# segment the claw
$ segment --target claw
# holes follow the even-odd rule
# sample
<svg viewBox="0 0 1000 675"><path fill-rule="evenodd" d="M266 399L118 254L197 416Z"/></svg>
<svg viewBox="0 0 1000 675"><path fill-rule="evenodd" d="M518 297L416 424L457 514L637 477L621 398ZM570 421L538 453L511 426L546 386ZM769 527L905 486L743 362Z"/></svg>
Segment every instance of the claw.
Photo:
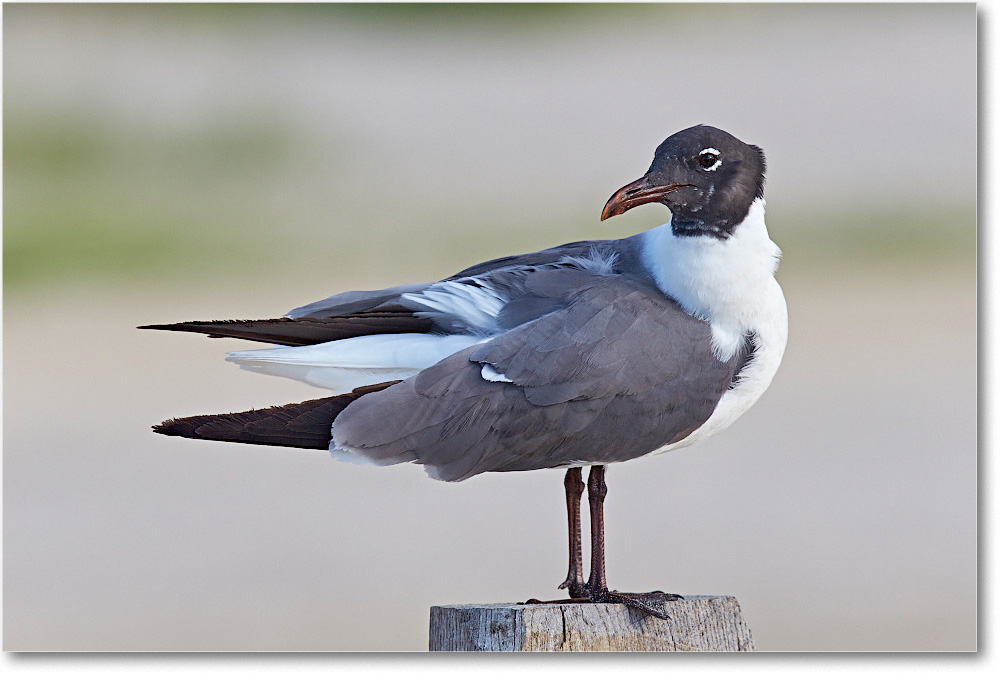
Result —
<svg viewBox="0 0 1000 675"><path fill-rule="evenodd" d="M580 598L589 598L589 593L584 584L583 584L578 581L568 579L558 586L559 589L567 589L570 597L575 599Z"/></svg>
<svg viewBox="0 0 1000 675"><path fill-rule="evenodd" d="M594 602L611 603L617 603L622 604L662 620L667 620L670 618L668 614L651 606L628 594L624 594L611 591L606 591L596 597L592 596L591 600Z"/></svg>
<svg viewBox="0 0 1000 675"><path fill-rule="evenodd" d="M623 604L631 608L662 620L668 620L671 616L647 603L641 599L659 600L665 602L682 600L683 596L676 594L657 591L646 593L625 593L603 589L596 591L591 591L583 585L580 591L581 595L574 596L571 590L571 597L557 600L543 601L534 598L518 603L526 605L531 604L565 604L590 602L592 603Z"/></svg>
<svg viewBox="0 0 1000 675"><path fill-rule="evenodd" d="M643 599L657 599L666 602L684 599L680 595L658 591L647 593L626 593L602 589L590 592L590 600L594 602L622 604L662 620L667 620L671 617L662 610L655 608L643 601Z"/></svg>

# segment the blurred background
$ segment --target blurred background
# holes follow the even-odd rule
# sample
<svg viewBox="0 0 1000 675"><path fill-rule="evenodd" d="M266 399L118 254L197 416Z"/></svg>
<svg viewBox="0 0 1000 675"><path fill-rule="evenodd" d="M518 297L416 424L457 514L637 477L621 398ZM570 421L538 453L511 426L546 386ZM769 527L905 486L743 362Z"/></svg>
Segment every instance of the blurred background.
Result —
<svg viewBox="0 0 1000 675"><path fill-rule="evenodd" d="M459 484L436 483L415 465L376 469L333 462L321 452L198 442L153 435L149 427L167 417L248 409L324 396L322 389L238 370L222 356L248 343L134 330L137 325L195 319L272 317L335 292L441 278L480 260L581 239L627 236L665 221L668 212L652 205L600 224L599 213L610 193L643 173L664 137L699 122L719 126L768 153L768 228L785 255L779 275L791 310L786 360L765 397L725 434L690 449L609 468L608 580L615 589L737 595L761 650L973 650L977 645L976 9L974 5L126 6L7 5L3 7L4 650L426 650L429 605L558 598L566 564L562 471L483 475Z"/></svg>

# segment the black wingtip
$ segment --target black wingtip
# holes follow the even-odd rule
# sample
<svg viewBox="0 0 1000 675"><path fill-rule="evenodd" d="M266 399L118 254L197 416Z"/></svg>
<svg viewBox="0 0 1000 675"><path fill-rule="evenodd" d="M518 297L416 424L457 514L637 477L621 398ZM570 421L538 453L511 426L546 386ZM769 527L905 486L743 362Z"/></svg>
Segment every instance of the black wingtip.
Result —
<svg viewBox="0 0 1000 675"><path fill-rule="evenodd" d="M208 326L227 323L221 321L219 322L190 322L171 324L154 324L137 326L136 329L155 330L161 330L181 332L203 332L202 326Z"/></svg>
<svg viewBox="0 0 1000 675"><path fill-rule="evenodd" d="M252 444L327 450L331 439L331 425L338 414L352 402L361 396L384 389L399 382L395 380L355 389L350 393L292 404L236 413L214 414L168 419L152 427L153 433L187 438Z"/></svg>
<svg viewBox="0 0 1000 675"><path fill-rule="evenodd" d="M193 439L326 450L329 445L331 424L334 418L347 404L334 397L304 403L236 413L196 416L170 419L152 427L154 433Z"/></svg>
<svg viewBox="0 0 1000 675"><path fill-rule="evenodd" d="M236 320L221 320L217 321L194 321L169 324L154 324L137 326L136 329L164 330L183 332L204 332L208 329L218 326L224 326L230 324L234 324L247 323Z"/></svg>
<svg viewBox="0 0 1000 675"><path fill-rule="evenodd" d="M152 427L154 433L170 436L178 436L190 438L202 438L197 433L197 424L193 423L196 418L174 418L166 420Z"/></svg>
<svg viewBox="0 0 1000 675"><path fill-rule="evenodd" d="M180 323L145 325L137 328L145 329L199 333L214 337L226 337L289 346L302 346L361 336L394 333L427 333L433 329L433 323L429 319L418 317L409 310L390 309L341 316L263 319L233 320L189 321Z"/></svg>

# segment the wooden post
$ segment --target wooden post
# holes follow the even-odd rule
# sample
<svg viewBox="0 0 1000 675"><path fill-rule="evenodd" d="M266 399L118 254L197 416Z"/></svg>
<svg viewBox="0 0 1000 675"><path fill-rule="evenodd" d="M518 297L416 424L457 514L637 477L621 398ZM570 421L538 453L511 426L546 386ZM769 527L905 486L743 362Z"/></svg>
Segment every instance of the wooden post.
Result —
<svg viewBox="0 0 1000 675"><path fill-rule="evenodd" d="M501 603L497 604L432 606L430 612L429 650L437 651L755 651L755 644L734 596L687 596L683 599L663 604L670 620L662 620L620 604L562 603L534 604Z"/></svg>

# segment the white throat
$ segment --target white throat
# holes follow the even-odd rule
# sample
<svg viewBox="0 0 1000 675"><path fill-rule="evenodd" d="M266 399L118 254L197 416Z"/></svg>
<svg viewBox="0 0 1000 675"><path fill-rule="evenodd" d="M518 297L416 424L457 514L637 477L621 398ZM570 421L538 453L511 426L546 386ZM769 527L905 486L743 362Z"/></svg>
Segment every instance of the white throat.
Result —
<svg viewBox="0 0 1000 675"><path fill-rule="evenodd" d="M746 334L759 331L761 323L773 323L779 303L784 315L784 301L774 277L781 254L780 250L769 238L764 218L765 204L762 198L753 202L746 217L729 238L723 239L707 236L674 236L669 222L644 234L643 260L661 290L677 301L686 312L708 321L712 329L714 354L723 361L731 358L740 347Z"/></svg>

